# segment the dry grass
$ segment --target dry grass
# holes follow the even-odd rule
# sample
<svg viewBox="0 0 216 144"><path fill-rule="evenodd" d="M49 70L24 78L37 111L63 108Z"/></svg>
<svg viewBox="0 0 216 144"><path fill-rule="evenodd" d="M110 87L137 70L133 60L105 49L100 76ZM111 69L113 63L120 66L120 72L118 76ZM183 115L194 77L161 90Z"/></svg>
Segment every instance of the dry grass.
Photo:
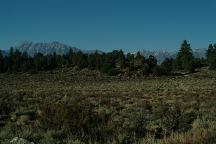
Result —
<svg viewBox="0 0 216 144"><path fill-rule="evenodd" d="M132 141L136 143L161 143L166 144L179 143L183 144L202 143L215 143L216 125L216 73L204 70L201 72L187 76L169 77L164 77L156 78L152 77L146 78L126 79L118 77L109 77L94 71L88 71L84 70L80 72L75 71L71 69L63 69L50 72L42 72L35 74L0 74L0 102L3 104L8 103L10 109L3 114L1 114L0 125L2 124L2 128L0 130L0 139L7 138L17 135L16 133L5 137L5 129L13 125L17 126L17 124L22 127L28 126L34 124L36 119L31 116L41 111L41 105L56 104L62 104L66 105L75 99L93 105L94 111L100 114L104 113L109 115L111 120L110 124L114 125L116 129L115 132L120 135L121 133L134 128L134 123L133 119L145 110L144 114L148 119L146 121L147 135L140 141ZM172 110L173 105L180 104L182 113L186 115L192 112L196 114L196 120L193 121L190 129L184 132L178 131L172 132L168 135L159 139L154 138L155 134L151 133L160 127L164 127L164 124L161 118L156 118L156 112L162 112L159 106L161 103L168 106ZM34 140L39 141L44 138L40 136L36 139L37 132L34 131L27 137ZM154 117L148 118L149 113L145 111L151 111L150 115ZM49 133L45 136L52 137ZM68 138L67 136L68 141L75 141ZM115 143L122 143L119 140ZM7 106L3 107L4 111Z"/></svg>

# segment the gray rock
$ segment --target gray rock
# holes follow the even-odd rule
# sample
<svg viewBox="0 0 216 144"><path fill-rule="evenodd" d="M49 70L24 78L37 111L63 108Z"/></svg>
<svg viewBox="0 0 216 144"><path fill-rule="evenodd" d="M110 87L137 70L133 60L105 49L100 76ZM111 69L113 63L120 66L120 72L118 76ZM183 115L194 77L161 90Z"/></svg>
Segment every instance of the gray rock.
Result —
<svg viewBox="0 0 216 144"><path fill-rule="evenodd" d="M30 142L22 138L14 137L16 138L14 138L9 142L12 144L35 144L32 142Z"/></svg>

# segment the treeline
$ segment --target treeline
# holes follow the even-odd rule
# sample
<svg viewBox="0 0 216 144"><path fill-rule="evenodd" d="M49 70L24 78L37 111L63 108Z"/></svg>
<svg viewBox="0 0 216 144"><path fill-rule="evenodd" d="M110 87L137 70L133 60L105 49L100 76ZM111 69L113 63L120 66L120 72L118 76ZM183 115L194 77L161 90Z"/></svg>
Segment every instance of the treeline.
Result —
<svg viewBox="0 0 216 144"><path fill-rule="evenodd" d="M43 55L42 53L38 53L33 56L29 56L26 52L22 53L20 51L10 48L8 56L3 56L0 50L0 72L2 73L6 72L11 73L21 72L36 71L52 70L57 68L68 67L77 67L78 69L82 69L87 68L91 70L98 70L104 73L111 75L115 75L125 73L128 75L131 75L135 72L139 72L143 75L147 75L152 74L157 76L170 74L171 72L180 70L192 72L197 68L209 65L211 69L216 69L216 45L210 45L207 54L207 60L203 58L202 59L194 58L190 45L186 40L184 40L178 53L176 59L166 59L162 64L158 65L155 57L153 56L145 57L139 53L133 54L129 53L125 55L122 50L115 50L111 52L107 53L100 53L96 52L92 54L86 54L80 51L78 52L73 52L71 49L66 55L58 55L54 53L49 55Z"/></svg>

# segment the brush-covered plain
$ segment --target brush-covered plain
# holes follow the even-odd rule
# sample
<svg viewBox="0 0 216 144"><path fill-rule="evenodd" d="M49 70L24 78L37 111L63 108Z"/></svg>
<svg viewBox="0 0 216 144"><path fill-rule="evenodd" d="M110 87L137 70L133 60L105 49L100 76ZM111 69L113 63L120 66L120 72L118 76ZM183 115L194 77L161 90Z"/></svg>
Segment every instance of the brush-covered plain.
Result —
<svg viewBox="0 0 216 144"><path fill-rule="evenodd" d="M12 138L17 137L23 138L38 144L62 144L97 143L128 144L132 143L149 144L168 144L179 143L183 144L216 143L216 73L203 68L200 72L182 76L144 77L130 78L115 76L107 76L96 71L92 71L84 69L80 71L74 70L70 68L64 68L58 70L34 73L0 74L0 143L9 143Z"/></svg>

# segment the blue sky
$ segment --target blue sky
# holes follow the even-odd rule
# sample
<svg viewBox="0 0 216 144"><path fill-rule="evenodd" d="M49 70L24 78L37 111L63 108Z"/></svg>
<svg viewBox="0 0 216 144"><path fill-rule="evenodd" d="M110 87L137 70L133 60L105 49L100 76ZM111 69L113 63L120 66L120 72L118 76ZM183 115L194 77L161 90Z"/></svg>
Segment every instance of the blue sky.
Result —
<svg viewBox="0 0 216 144"><path fill-rule="evenodd" d="M192 48L200 48L207 47L209 43L212 43L216 42L216 0L0 0L0 49L6 49L20 43L26 40L36 42L48 42L57 41L83 49L98 49L106 51L110 51L114 49L121 49L125 51L136 51L141 49L156 50L166 50L170 51L179 49L181 42L186 38L191 44Z"/></svg>

